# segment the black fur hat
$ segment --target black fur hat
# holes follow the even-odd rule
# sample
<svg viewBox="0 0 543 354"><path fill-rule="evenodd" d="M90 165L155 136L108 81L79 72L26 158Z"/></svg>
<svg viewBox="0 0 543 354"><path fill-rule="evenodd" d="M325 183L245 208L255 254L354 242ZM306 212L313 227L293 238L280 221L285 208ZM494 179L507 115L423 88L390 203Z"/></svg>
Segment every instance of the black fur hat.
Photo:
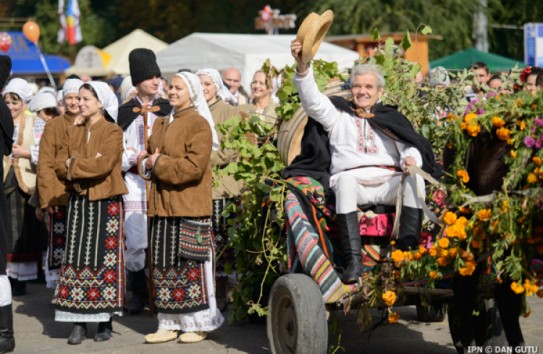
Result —
<svg viewBox="0 0 543 354"><path fill-rule="evenodd" d="M8 77L9 77L11 72L12 66L11 58L9 56L1 55L0 56L0 90L3 88L6 82Z"/></svg>
<svg viewBox="0 0 543 354"><path fill-rule="evenodd" d="M129 65L132 82L134 86L143 81L156 76L159 77L161 76L161 72L156 62L156 57L153 51L149 49L145 48L136 48L131 51L129 55Z"/></svg>

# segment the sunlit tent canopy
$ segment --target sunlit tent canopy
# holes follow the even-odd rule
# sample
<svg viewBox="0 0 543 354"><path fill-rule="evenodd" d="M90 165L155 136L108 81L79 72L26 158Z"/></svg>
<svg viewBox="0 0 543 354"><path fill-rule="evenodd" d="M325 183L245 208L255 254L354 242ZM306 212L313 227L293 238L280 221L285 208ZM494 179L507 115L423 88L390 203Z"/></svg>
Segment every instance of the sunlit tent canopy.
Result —
<svg viewBox="0 0 543 354"><path fill-rule="evenodd" d="M86 74L93 76L105 76L111 74L116 74L124 76L130 75L128 58L130 51L136 48L148 48L155 52L165 48L169 45L140 29L136 29L127 35L114 42L102 49L99 49L93 46L84 46L78 53L76 57L74 66L69 68L65 74L75 74L79 75Z"/></svg>
<svg viewBox="0 0 543 354"><path fill-rule="evenodd" d="M87 74L93 76L104 76L108 74L107 67L111 59L111 55L105 51L91 45L87 45L79 50L76 56L74 65L66 70L66 75L74 74L79 75Z"/></svg>
<svg viewBox="0 0 543 354"><path fill-rule="evenodd" d="M193 71L203 68L213 68L221 70L231 66L238 68L242 74L242 85L248 89L254 72L261 68L266 59L270 59L272 65L279 69L295 63L290 53L290 42L296 37L292 35L227 34L211 33L193 33L173 43L165 49L157 53L157 61L163 73L172 74L182 69L188 69ZM323 41L315 58L338 62L339 68L351 68L359 56L357 52L335 45Z"/></svg>
<svg viewBox="0 0 543 354"><path fill-rule="evenodd" d="M492 72L497 71L507 71L518 65L519 67L524 66L523 62L518 60L512 59L496 54L479 51L473 48L469 48L435 60L430 62L431 68L442 66L450 70L457 70L468 69L473 63L478 61L486 63Z"/></svg>
<svg viewBox="0 0 543 354"><path fill-rule="evenodd" d="M38 49L35 44L26 39L22 32L8 32L12 39L12 43L10 48L7 53L0 53L10 56L12 61L12 74L17 76L30 75L45 75L46 71L40 59ZM66 58L56 55L52 55L44 54L44 58L51 73L56 74L63 73L71 64Z"/></svg>
<svg viewBox="0 0 543 354"><path fill-rule="evenodd" d="M112 57L111 61L107 67L108 73L113 73L124 76L130 75L128 57L130 52L136 48L147 48L156 53L168 47L168 44L140 29L136 29L129 34L102 49Z"/></svg>

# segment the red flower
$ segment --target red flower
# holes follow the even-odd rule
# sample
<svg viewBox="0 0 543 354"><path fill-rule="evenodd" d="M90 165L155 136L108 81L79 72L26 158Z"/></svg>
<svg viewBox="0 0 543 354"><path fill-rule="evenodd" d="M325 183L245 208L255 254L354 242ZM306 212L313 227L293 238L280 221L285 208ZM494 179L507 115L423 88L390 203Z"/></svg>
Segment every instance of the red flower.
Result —
<svg viewBox="0 0 543 354"><path fill-rule="evenodd" d="M89 300L90 301L97 301L100 297L100 292L98 288L89 288L87 291L87 297Z"/></svg>
<svg viewBox="0 0 543 354"><path fill-rule="evenodd" d="M116 248L117 246L117 241L116 237L112 236L110 236L106 238L105 243L105 248L108 250L112 250Z"/></svg>
<svg viewBox="0 0 543 354"><path fill-rule="evenodd" d="M180 288L173 289L172 296L175 301L183 301L185 297L185 293L184 289Z"/></svg>
<svg viewBox="0 0 543 354"><path fill-rule="evenodd" d="M526 79L528 75L532 72L532 67L530 66L526 66L526 67L522 72L520 75L520 78L522 82L526 82Z"/></svg>
<svg viewBox="0 0 543 354"><path fill-rule="evenodd" d="M115 271L113 270L108 270L104 272L103 276L104 282L109 283L113 283L117 280L117 276Z"/></svg>
<svg viewBox="0 0 543 354"><path fill-rule="evenodd" d="M118 215L120 211L119 203L115 202L116 203L110 203L107 208L108 209L107 211L108 215L113 216Z"/></svg>

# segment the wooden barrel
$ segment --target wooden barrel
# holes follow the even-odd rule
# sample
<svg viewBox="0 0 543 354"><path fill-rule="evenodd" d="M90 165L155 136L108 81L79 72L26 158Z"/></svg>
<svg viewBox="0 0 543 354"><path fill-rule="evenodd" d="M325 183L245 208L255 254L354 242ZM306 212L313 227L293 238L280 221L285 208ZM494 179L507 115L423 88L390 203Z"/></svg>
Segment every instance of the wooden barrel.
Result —
<svg viewBox="0 0 543 354"><path fill-rule="evenodd" d="M309 118L301 106L300 107L289 121L282 123L279 129L277 145L282 160L287 166L291 163L295 157L301 153L301 143L305 127ZM348 99L351 97L351 90L342 90L343 82L337 79L328 83L323 92L326 96L339 96Z"/></svg>

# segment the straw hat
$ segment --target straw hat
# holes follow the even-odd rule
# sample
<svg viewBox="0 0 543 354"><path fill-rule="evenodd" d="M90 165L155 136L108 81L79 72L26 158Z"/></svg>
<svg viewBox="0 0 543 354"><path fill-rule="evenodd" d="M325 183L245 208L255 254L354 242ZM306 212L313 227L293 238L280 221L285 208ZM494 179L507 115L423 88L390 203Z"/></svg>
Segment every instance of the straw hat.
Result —
<svg viewBox="0 0 543 354"><path fill-rule="evenodd" d="M310 13L303 21L297 33L297 40L302 43L302 59L305 63L309 63L311 59L315 56L320 45L324 39L332 23L334 14L332 10L327 10L321 15L314 13Z"/></svg>

